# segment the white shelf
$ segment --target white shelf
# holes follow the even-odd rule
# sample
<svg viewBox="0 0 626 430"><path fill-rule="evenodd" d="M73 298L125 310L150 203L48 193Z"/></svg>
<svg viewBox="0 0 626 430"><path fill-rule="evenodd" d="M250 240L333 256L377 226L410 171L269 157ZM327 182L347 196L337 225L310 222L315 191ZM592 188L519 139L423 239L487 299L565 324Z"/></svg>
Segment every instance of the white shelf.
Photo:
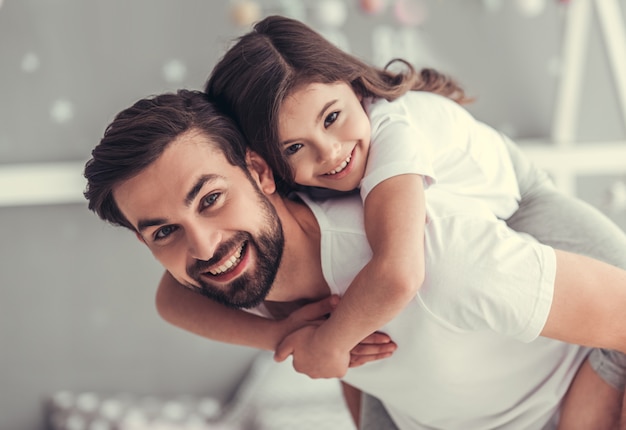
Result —
<svg viewBox="0 0 626 430"><path fill-rule="evenodd" d="M0 165L0 207L77 203L86 203L83 193L86 182L83 176L84 162L60 162L56 163L43 163Z"/></svg>
<svg viewBox="0 0 626 430"><path fill-rule="evenodd" d="M78 203L86 203L83 193L86 183L83 176L84 162L60 162L56 163L44 163L0 165L0 207ZM520 140L519 144L522 149L537 165L550 173L561 190L575 196L575 181L579 175L626 175L626 141L604 142L589 142L563 146L556 145L548 140Z"/></svg>

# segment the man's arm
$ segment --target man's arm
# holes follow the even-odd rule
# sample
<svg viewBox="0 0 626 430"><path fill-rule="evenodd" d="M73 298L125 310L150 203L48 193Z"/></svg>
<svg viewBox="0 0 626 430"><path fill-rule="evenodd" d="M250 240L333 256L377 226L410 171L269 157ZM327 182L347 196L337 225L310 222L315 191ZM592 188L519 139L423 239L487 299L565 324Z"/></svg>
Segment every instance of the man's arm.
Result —
<svg viewBox="0 0 626 430"><path fill-rule="evenodd" d="M335 307L339 298L334 296L304 306L283 320L273 320L254 315L245 311L229 308L190 290L177 282L169 273L165 272L159 284L156 296L156 307L161 317L169 323L203 337L217 341L273 351L276 347L287 335L304 326L320 324ZM357 367L367 362L386 358L392 354L396 346L386 334L374 333L366 337L350 353L351 367Z"/></svg>
<svg viewBox="0 0 626 430"><path fill-rule="evenodd" d="M258 316L242 310L233 309L220 304L181 285L166 271L160 282L156 295L156 308L162 318L173 325L201 336L216 341L247 346L260 349L274 351L279 342L288 334L305 324L312 324L315 320L320 320L333 309L336 298L329 298L313 304L307 308L307 312L300 313L301 320L295 317L282 320L274 320Z"/></svg>
<svg viewBox="0 0 626 430"><path fill-rule="evenodd" d="M626 306L626 271L598 260L568 252L556 250L557 268L552 305L548 318L541 335L570 343L616 350L626 353L626 321L623 316Z"/></svg>

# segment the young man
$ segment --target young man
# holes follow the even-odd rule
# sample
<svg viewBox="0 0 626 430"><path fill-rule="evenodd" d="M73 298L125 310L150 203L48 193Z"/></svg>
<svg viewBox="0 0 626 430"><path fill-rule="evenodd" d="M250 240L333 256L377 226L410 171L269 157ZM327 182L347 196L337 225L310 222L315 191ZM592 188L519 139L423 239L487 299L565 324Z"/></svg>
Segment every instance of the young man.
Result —
<svg viewBox="0 0 626 430"><path fill-rule="evenodd" d="M197 307L180 319L189 319L186 328L216 340L272 349L296 326L247 315L245 322L236 308L248 308L264 315L284 317L303 302L319 300L333 292L340 294L370 255L362 224L362 209L355 195L323 203L285 199L277 194L271 171L263 159L245 150L245 143L232 123L215 110L201 93L182 91L175 95L165 95L139 102L116 117L86 167L90 208L105 220L131 228L179 283L214 300L197 302L210 314ZM626 305L626 294L599 281L595 292L586 291L578 281L585 273L569 274L575 296L556 290L550 306L539 318L527 314L536 297L520 287L517 301L510 303L496 291L476 295L476 272L493 270L497 262L491 261L488 251L477 245L476 253L457 257L455 268L427 266L427 283L406 310L384 329L400 346L391 358L349 370L343 380L381 399L401 429L449 428L553 428L558 418L558 411L570 385L589 350L552 339L575 340L588 345L626 350L626 325L605 319L590 321L572 313L611 312ZM594 428L611 428L610 424L598 421L616 411L622 395L605 383L581 402L607 398L603 405L595 405ZM439 244L433 234L427 237L427 255L456 245L452 243ZM184 293L179 301L161 301L163 313L190 305ZM524 280L503 279L503 285L526 285ZM481 237L480 223L465 234ZM617 269L610 274L626 282L626 274ZM455 221L446 214L430 222ZM507 244L522 244L513 234ZM550 252L537 243L538 252ZM521 323L534 322L533 328Z"/></svg>

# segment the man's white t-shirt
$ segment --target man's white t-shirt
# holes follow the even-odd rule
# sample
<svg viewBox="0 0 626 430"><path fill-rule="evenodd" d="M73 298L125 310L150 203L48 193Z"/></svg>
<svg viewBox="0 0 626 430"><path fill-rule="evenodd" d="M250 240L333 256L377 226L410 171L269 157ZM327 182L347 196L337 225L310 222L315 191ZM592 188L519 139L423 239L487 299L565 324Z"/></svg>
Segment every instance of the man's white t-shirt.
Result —
<svg viewBox="0 0 626 430"><path fill-rule="evenodd" d="M556 264L554 250L510 229L503 222L486 216L489 209L468 199L457 207L437 205L431 209L425 233L426 280L416 297L401 314L380 330L389 334L399 347L392 357L349 370L344 381L382 400L400 430L445 429L536 429L549 428L556 416L561 401L588 350L578 346L539 337L551 305ZM364 231L362 203L356 194L316 203L303 194L303 199L313 212L320 226L322 271L332 293L342 295L356 275L372 256Z"/></svg>
<svg viewBox="0 0 626 430"><path fill-rule="evenodd" d="M424 178L426 187L434 191L443 190L452 196L461 196L476 199L484 203L499 219L507 219L516 211L521 197L514 170L504 142L507 138L496 130L474 119L468 111L452 100L430 92L411 91L391 102L384 99L366 99L363 104L371 123L371 141L366 170L360 186L363 202L372 189L383 180L393 176L410 173L421 174Z"/></svg>

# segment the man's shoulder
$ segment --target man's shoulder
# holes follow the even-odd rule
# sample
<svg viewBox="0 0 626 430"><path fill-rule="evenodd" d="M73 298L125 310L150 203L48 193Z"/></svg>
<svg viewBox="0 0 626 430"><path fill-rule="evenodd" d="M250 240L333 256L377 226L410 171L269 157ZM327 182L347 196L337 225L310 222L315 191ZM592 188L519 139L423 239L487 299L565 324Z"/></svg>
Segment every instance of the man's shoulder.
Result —
<svg viewBox="0 0 626 430"><path fill-rule="evenodd" d="M353 234L365 234L363 218L364 218L363 205L358 193L352 193L341 195L335 195L330 198L317 199L305 193L298 193L303 202L311 209L320 227L323 235L325 231L331 231L336 232L340 231Z"/></svg>

